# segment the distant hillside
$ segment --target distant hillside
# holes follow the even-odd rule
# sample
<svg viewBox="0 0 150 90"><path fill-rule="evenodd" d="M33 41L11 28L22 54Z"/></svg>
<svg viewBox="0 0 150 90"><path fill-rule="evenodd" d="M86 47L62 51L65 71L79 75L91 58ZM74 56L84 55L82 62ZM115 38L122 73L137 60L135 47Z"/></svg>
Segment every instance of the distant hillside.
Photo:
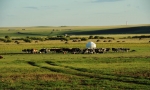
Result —
<svg viewBox="0 0 150 90"><path fill-rule="evenodd" d="M85 31L81 30L82 31L77 30L66 32L64 32L64 34L67 33L67 34L76 35L91 35L106 34L150 34L150 26L137 26L135 27L128 27L118 28L106 29L102 29L98 30L100 29L92 30L83 30Z"/></svg>
<svg viewBox="0 0 150 90"><path fill-rule="evenodd" d="M52 36L63 35L67 34L68 35L94 35L111 34L150 34L150 25L121 25L123 26L119 25L121 26L56 26L58 27L50 26L45 26L29 27L0 27L0 37L3 37L7 35L11 37L24 37L28 36L35 37Z"/></svg>

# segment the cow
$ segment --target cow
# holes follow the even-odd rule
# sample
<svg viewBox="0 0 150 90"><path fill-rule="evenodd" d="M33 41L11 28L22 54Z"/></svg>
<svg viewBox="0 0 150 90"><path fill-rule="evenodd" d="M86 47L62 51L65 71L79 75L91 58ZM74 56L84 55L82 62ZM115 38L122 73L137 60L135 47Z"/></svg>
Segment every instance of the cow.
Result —
<svg viewBox="0 0 150 90"><path fill-rule="evenodd" d="M127 52L131 49L129 48L121 48L121 51L123 52Z"/></svg>
<svg viewBox="0 0 150 90"><path fill-rule="evenodd" d="M38 50L36 49L31 49L31 53L36 54L34 53L38 53Z"/></svg>
<svg viewBox="0 0 150 90"><path fill-rule="evenodd" d="M68 53L71 53L71 49L69 48L61 48L61 49L64 54Z"/></svg>
<svg viewBox="0 0 150 90"><path fill-rule="evenodd" d="M0 60L1 59L4 57L0 56Z"/></svg>
<svg viewBox="0 0 150 90"><path fill-rule="evenodd" d="M119 48L112 48L113 53L114 52L118 52L119 50Z"/></svg>
<svg viewBox="0 0 150 90"><path fill-rule="evenodd" d="M34 53L32 54L38 53L38 50L36 49L23 49L22 52L29 53Z"/></svg>
<svg viewBox="0 0 150 90"><path fill-rule="evenodd" d="M31 50L29 49L23 49L22 52L29 53L31 53Z"/></svg>
<svg viewBox="0 0 150 90"><path fill-rule="evenodd" d="M88 49L83 49L82 55L83 54L94 54L95 53L95 49L90 49L86 48Z"/></svg>
<svg viewBox="0 0 150 90"><path fill-rule="evenodd" d="M95 49L96 53L103 53L111 51L110 50L110 48L97 48L99 49Z"/></svg>
<svg viewBox="0 0 150 90"><path fill-rule="evenodd" d="M82 55L83 54L88 54L88 49L83 49Z"/></svg>
<svg viewBox="0 0 150 90"><path fill-rule="evenodd" d="M60 48L51 48L50 51L56 53L62 53L64 51Z"/></svg>
<svg viewBox="0 0 150 90"><path fill-rule="evenodd" d="M72 48L71 51L71 53L76 54L78 54L82 52L83 51L79 48Z"/></svg>
<svg viewBox="0 0 150 90"><path fill-rule="evenodd" d="M39 53L46 53L50 52L50 49L44 48L42 49L41 50L40 48Z"/></svg>
<svg viewBox="0 0 150 90"><path fill-rule="evenodd" d="M129 48L112 48L112 51L115 52L127 52L131 49Z"/></svg>

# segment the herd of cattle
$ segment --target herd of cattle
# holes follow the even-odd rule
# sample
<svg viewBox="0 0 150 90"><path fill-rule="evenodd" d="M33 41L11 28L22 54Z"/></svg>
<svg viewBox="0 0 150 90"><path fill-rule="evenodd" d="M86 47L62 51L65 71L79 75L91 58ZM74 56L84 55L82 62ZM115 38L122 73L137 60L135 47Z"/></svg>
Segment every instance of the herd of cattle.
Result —
<svg viewBox="0 0 150 90"><path fill-rule="evenodd" d="M73 48L53 48L49 49L47 48L43 48L39 50L37 49L23 49L22 52L27 53L33 53L31 54L40 53L60 53L67 54L65 53L79 54L93 54L98 53L113 52L129 52L130 50L130 48L102 48L88 49Z"/></svg>

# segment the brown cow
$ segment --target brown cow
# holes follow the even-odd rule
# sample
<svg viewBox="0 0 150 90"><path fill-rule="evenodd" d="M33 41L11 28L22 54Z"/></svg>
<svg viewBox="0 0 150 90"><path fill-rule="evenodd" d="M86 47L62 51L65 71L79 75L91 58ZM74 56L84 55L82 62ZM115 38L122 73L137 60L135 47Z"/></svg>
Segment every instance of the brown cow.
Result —
<svg viewBox="0 0 150 90"><path fill-rule="evenodd" d="M0 56L0 60L1 59L4 57Z"/></svg>

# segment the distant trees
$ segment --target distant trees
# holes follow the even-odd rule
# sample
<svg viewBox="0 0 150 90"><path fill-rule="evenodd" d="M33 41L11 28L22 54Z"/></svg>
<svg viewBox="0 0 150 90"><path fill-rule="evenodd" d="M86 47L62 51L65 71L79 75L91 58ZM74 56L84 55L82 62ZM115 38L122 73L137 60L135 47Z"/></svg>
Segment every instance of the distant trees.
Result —
<svg viewBox="0 0 150 90"><path fill-rule="evenodd" d="M5 36L4 42L7 42L5 43L10 42L13 40L9 37L11 36Z"/></svg>
<svg viewBox="0 0 150 90"><path fill-rule="evenodd" d="M29 38L25 38L23 41L31 43L32 41L33 40Z"/></svg>

